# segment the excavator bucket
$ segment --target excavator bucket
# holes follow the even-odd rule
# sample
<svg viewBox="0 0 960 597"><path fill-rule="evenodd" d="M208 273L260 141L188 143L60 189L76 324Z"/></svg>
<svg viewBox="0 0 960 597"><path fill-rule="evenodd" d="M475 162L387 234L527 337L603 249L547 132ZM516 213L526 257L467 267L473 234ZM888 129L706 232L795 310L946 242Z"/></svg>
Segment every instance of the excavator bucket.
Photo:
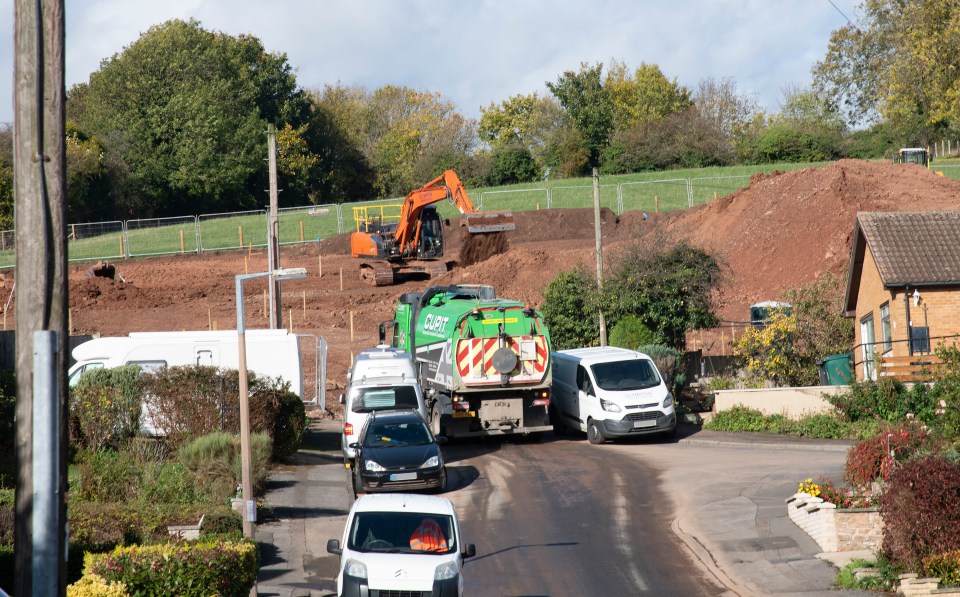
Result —
<svg viewBox="0 0 960 597"><path fill-rule="evenodd" d="M495 211L468 213L463 215L463 225L467 228L467 232L471 234L480 234L498 232L514 231L516 227L512 211Z"/></svg>

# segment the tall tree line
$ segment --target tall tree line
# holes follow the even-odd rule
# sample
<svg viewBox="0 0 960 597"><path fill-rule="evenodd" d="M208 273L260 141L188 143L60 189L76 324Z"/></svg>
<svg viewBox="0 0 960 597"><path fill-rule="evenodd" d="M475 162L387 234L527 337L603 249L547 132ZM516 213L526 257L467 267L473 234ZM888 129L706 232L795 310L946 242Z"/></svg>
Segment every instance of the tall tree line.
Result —
<svg viewBox="0 0 960 597"><path fill-rule="evenodd" d="M106 59L87 81L69 89L67 135L69 219L74 222L178 215L259 208L266 204L265 132L269 123L276 125L281 205L323 204L402 196L447 168L455 168L469 186L495 185L587 175L594 166L609 174L687 167L885 156L898 146L923 145L960 135L960 6L952 0L863 0L858 21L834 31L826 55L812 70L812 87L784 86L779 111L768 113L731 78L706 78L689 88L663 73L658 64L583 63L545 83L547 92L522 93L482 108L478 122L467 118L439 93L386 84L375 90L339 83L312 90L300 88L285 54L268 52L256 37L207 31L196 21L172 20L151 28L122 51ZM12 226L12 130L0 124L0 229Z"/></svg>

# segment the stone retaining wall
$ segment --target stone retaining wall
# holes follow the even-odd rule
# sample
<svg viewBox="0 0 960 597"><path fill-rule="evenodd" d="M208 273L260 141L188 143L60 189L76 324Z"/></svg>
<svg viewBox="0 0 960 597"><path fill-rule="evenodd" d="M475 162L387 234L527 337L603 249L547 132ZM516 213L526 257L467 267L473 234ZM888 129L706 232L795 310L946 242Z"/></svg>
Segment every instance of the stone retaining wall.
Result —
<svg viewBox="0 0 960 597"><path fill-rule="evenodd" d="M837 509L835 505L804 493L798 493L786 499L789 517L817 543L824 552L833 552L867 550L878 550L882 541L882 521L876 508L850 509Z"/></svg>

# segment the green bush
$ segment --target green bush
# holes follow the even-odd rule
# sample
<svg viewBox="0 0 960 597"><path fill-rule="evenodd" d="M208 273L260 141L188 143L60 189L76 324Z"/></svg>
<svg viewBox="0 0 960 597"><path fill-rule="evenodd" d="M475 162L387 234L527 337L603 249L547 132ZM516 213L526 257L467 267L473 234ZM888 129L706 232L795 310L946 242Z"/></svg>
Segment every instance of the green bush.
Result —
<svg viewBox="0 0 960 597"><path fill-rule="evenodd" d="M879 499L881 516L884 523L884 536L881 550L893 565L900 566L912 571L924 571L924 559L939 554L960 550L960 500L956 500L960 492L960 465L939 457L927 457L903 463L891 473L884 490Z"/></svg>
<svg viewBox="0 0 960 597"><path fill-rule="evenodd" d="M582 264L572 271L560 273L547 287L544 293L544 299L541 309L546 323L550 331L552 348L558 350L597 345L599 341L599 329L596 305L596 279Z"/></svg>
<svg viewBox="0 0 960 597"><path fill-rule="evenodd" d="M205 516L201 530L202 537L206 538L228 536L234 535L237 538L242 537L243 521L240 515L236 512L232 510L228 512L216 512Z"/></svg>
<svg viewBox="0 0 960 597"><path fill-rule="evenodd" d="M912 414L916 419L928 423L933 420L936 407L936 400L925 384L916 384L909 390L903 383L891 377L883 377L876 381L865 381L851 384L849 392L825 397L847 421L854 422L870 418L891 422L903 420L908 414Z"/></svg>
<svg viewBox="0 0 960 597"><path fill-rule="evenodd" d="M953 587L960 586L960 550L955 550L944 553L936 554L923 558L923 574L927 576L940 578L942 586L949 586Z"/></svg>
<svg viewBox="0 0 960 597"><path fill-rule="evenodd" d="M836 584L838 588L846 590L877 591L885 591L889 585L887 581L881 576L866 576L858 580L854 574L855 570L861 568L876 568L876 564L870 561L861 559L853 559L838 572L836 579Z"/></svg>
<svg viewBox="0 0 960 597"><path fill-rule="evenodd" d="M201 541L193 543L182 542L154 545L119 547L109 554L91 555L85 563L85 573L97 575L109 581L123 582L131 595L156 596L207 597L211 595L238 596L247 594L255 582L259 564L259 556L256 544L252 542Z"/></svg>
<svg viewBox="0 0 960 597"><path fill-rule="evenodd" d="M272 434L272 460L277 461L285 461L296 453L300 448L302 437L306 424L306 414L303 402L299 396L292 392L284 392L279 397L279 406Z"/></svg>
<svg viewBox="0 0 960 597"><path fill-rule="evenodd" d="M178 461L192 473L198 484L197 491L204 494L211 503L222 503L236 494L236 488L241 482L241 462L240 441L238 437L227 433L213 433L198 438L182 446L177 454ZM251 466L253 474L254 492L260 494L268 472L267 466L271 453L271 443L267 434L259 433L251 435Z"/></svg>
<svg viewBox="0 0 960 597"><path fill-rule="evenodd" d="M720 431L749 432L766 432L769 428L768 420L761 411L740 405L737 405L730 409L718 412L704 425L705 429Z"/></svg>
<svg viewBox="0 0 960 597"><path fill-rule="evenodd" d="M143 469L133 456L127 452L102 449L94 451L83 451L78 453L75 459L80 478L79 487L73 488L80 499L95 501L114 501L137 500L141 484Z"/></svg>
<svg viewBox="0 0 960 597"><path fill-rule="evenodd" d="M686 382L684 364L681 352L663 344L642 344L635 349L649 356L653 360L661 374L666 378L666 384L675 395L679 395L680 391Z"/></svg>
<svg viewBox="0 0 960 597"><path fill-rule="evenodd" d="M608 340L608 344L612 346L624 348L631 350L637 350L639 346L655 344L658 341L656 335L647 327L643 323L639 318L632 314L628 314L620 318L612 328Z"/></svg>
<svg viewBox="0 0 960 597"><path fill-rule="evenodd" d="M540 177L540 170L530 152L526 147L519 145L513 145L493 150L493 165L489 177L490 186L496 186L534 181Z"/></svg>
<svg viewBox="0 0 960 597"><path fill-rule="evenodd" d="M803 417L796 421L793 428L794 435L825 439L829 438L836 439L841 439L849 437L850 429L850 425L830 414L811 414Z"/></svg>
<svg viewBox="0 0 960 597"><path fill-rule="evenodd" d="M89 550L100 551L111 549L115 546L159 541L168 539L167 526L197 524L201 517L230 511L229 505L175 504L129 502L107 502L101 503L72 499L68 503L71 542L85 546Z"/></svg>
<svg viewBox="0 0 960 597"><path fill-rule="evenodd" d="M204 491L198 491L198 487L204 484L205 480L196 478L188 469L178 462L168 462L164 463L149 463L144 465L143 473L139 490L138 499L142 502L177 504L192 504L209 502Z"/></svg>
<svg viewBox="0 0 960 597"><path fill-rule="evenodd" d="M67 597L128 597L129 594L124 583L113 581L108 581L97 575L93 574L89 574L82 577L74 583L67 586Z"/></svg>
<svg viewBox="0 0 960 597"><path fill-rule="evenodd" d="M75 387L71 388L71 417L81 433L80 437L75 439L83 446L94 449L99 449L109 444L115 446L124 439L135 436L139 430L142 405L141 378L141 369L134 364L113 368L102 368L85 371Z"/></svg>
<svg viewBox="0 0 960 597"><path fill-rule="evenodd" d="M705 429L719 431L742 432L754 432L828 439L842 439L854 437L856 432L853 426L828 414L816 414L806 415L794 421L780 414L764 415L760 410L738 405L733 408L716 413L713 418L704 425Z"/></svg>

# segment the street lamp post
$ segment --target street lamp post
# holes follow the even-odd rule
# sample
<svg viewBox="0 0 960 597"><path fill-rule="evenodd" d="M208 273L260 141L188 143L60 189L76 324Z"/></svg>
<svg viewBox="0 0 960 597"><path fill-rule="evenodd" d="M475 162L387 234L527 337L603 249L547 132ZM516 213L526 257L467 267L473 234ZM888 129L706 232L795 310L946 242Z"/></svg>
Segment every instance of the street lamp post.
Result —
<svg viewBox="0 0 960 597"><path fill-rule="evenodd" d="M254 539L254 524L256 520L256 505L253 494L250 435L249 405L244 316L243 283L247 280L272 276L275 281L302 279L306 277L306 268L288 268L286 269L275 269L271 272L236 275L236 294L237 316L239 384L242 494L244 509L242 514L244 536Z"/></svg>

